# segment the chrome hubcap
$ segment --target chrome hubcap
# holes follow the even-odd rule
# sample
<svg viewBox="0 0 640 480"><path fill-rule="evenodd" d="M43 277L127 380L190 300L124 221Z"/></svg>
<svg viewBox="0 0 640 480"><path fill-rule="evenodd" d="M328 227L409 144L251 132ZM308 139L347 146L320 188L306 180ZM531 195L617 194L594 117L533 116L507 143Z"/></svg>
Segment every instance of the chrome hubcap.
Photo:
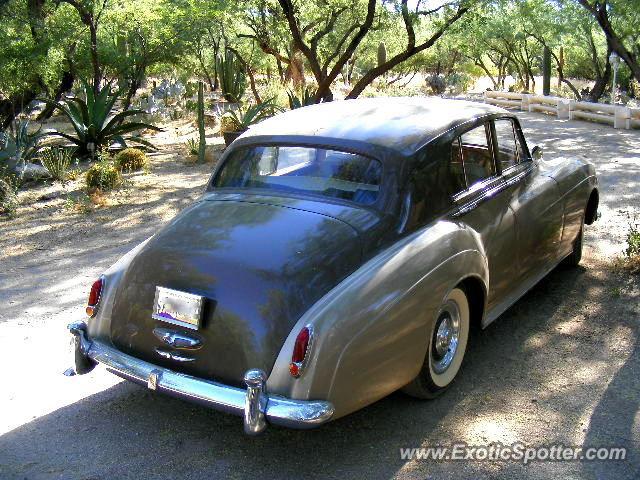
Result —
<svg viewBox="0 0 640 480"><path fill-rule="evenodd" d="M460 314L457 305L452 302L448 302L443 309L437 320L432 341L432 366L435 373L440 374L444 372L450 366L458 348L460 331Z"/></svg>

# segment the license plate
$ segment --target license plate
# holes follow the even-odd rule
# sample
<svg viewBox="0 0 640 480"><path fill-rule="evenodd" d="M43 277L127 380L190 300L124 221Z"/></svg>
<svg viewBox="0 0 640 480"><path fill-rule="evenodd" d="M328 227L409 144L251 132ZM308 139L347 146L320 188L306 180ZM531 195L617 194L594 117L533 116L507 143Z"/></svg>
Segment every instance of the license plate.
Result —
<svg viewBox="0 0 640 480"><path fill-rule="evenodd" d="M171 289L157 286L155 294L154 307L152 317L156 320L182 326L193 329L198 329L200 325L203 305L203 297L201 296Z"/></svg>

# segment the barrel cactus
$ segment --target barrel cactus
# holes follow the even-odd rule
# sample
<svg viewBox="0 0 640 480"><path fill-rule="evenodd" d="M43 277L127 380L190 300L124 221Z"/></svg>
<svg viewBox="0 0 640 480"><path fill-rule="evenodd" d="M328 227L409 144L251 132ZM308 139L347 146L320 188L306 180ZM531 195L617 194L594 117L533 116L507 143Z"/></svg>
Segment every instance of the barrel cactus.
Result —
<svg viewBox="0 0 640 480"><path fill-rule="evenodd" d="M114 162L117 168L121 171L136 171L144 169L147 165L147 158L145 152L136 148L126 148L118 153L115 157Z"/></svg>
<svg viewBox="0 0 640 480"><path fill-rule="evenodd" d="M96 163L87 171L86 178L86 184L89 189L97 189L105 191L115 188L122 180L120 172L116 166L111 162L104 160Z"/></svg>

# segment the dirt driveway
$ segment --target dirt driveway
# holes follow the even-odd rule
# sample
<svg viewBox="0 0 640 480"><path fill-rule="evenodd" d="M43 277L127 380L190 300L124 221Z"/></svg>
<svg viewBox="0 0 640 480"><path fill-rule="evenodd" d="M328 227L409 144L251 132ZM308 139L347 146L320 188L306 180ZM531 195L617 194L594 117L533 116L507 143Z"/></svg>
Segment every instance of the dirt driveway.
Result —
<svg viewBox="0 0 640 480"><path fill-rule="evenodd" d="M521 478L640 479L640 282L612 269L612 260L621 253L629 215L640 214L640 134L581 122L558 121L537 113L520 115L530 143L543 145L547 159L562 154L582 155L596 163L601 182L602 219L587 231L583 267L573 270L557 269L473 341L460 377L446 394L434 401L420 402L397 393L363 410L313 431L303 432L272 428L257 438L244 437L240 419L153 394L143 388L122 381L102 370L71 379L61 376L67 366L65 323L81 317L88 285L104 269L199 195L211 166L184 166L172 151L169 139L162 153L154 157L152 174L132 176L128 187L110 197L110 205L88 214L72 213L63 208L64 200L39 193L15 220L0 222L0 479L68 479L281 478ZM538 462L525 466L517 462L400 460L400 448L430 446L457 442L581 446L626 446L627 460L614 462Z"/></svg>

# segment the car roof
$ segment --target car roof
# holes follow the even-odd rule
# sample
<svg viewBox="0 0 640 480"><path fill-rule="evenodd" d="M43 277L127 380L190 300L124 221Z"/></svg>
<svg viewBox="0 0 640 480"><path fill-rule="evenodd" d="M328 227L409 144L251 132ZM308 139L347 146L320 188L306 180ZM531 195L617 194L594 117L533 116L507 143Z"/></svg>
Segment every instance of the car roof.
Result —
<svg viewBox="0 0 640 480"><path fill-rule="evenodd" d="M506 110L482 103L436 97L379 97L336 101L308 106L279 114L251 127L242 137L248 139L259 136L263 139L270 137L282 139L287 136L337 139L343 143L350 140L380 146L397 151L405 155L411 155L419 148L446 131L460 124L493 114L510 114Z"/></svg>

